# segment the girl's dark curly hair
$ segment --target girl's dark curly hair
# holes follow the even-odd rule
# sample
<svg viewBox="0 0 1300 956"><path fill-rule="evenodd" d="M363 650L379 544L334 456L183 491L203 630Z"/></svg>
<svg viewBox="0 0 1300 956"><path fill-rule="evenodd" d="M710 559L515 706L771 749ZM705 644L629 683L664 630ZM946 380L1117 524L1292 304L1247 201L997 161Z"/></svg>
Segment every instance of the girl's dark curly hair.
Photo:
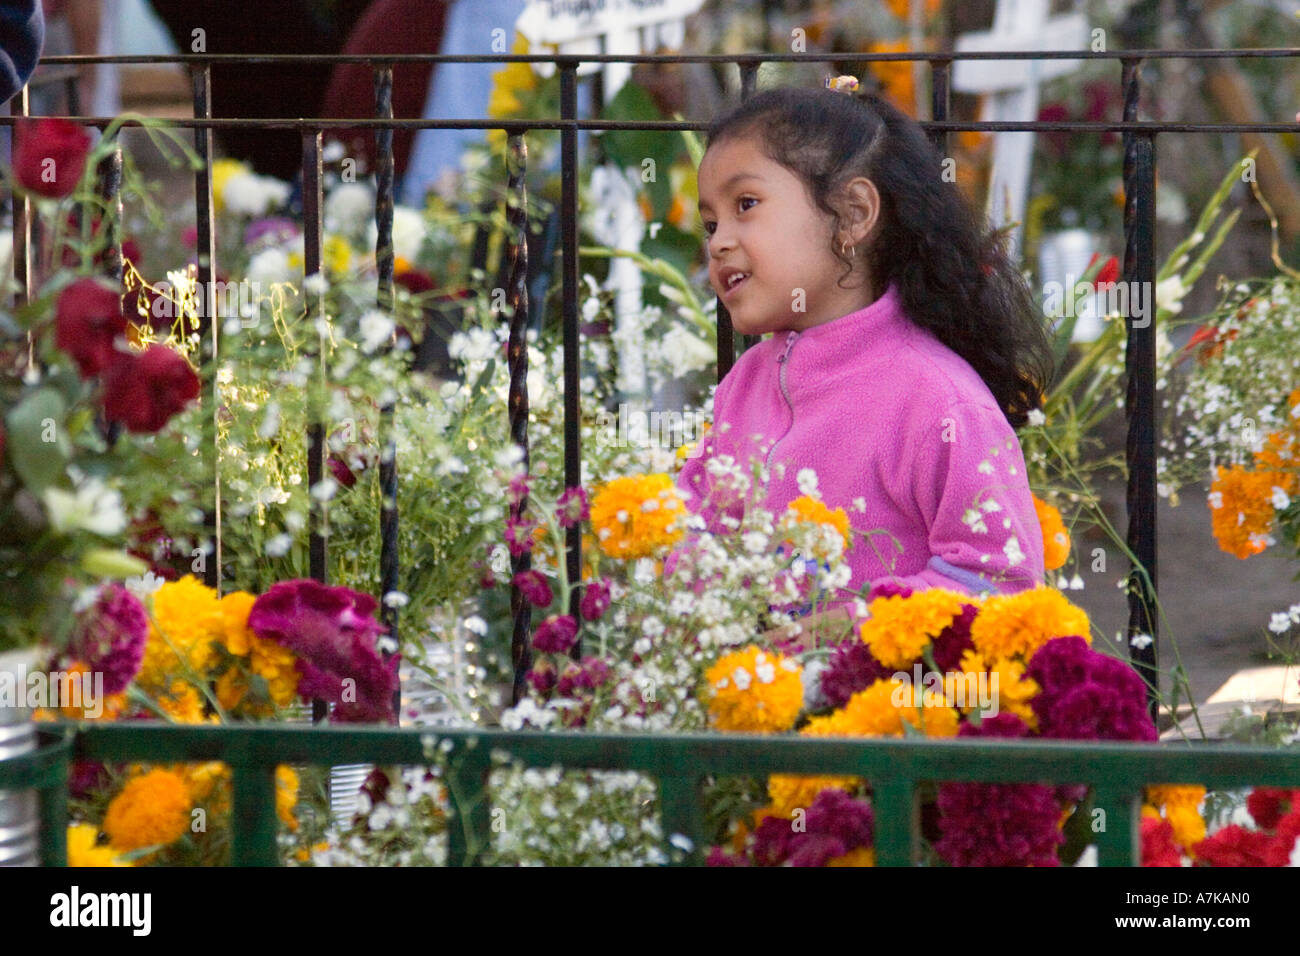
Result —
<svg viewBox="0 0 1300 956"><path fill-rule="evenodd" d="M943 160L918 124L882 99L870 94L861 97L824 89L776 88L759 92L716 120L706 133L709 147L727 139L753 137L765 154L801 177L816 205L834 218L832 237L838 234L841 219L835 205L839 191L850 179L863 175L875 184L882 200L881 214L866 259L877 298L894 282L907 316L961 356L980 374L1014 428L1026 424L1028 412L1038 407L1054 373L1052 348L1043 318L1024 279L995 234L987 230L953 182L945 181ZM832 252L852 271L852 263L832 244Z"/></svg>

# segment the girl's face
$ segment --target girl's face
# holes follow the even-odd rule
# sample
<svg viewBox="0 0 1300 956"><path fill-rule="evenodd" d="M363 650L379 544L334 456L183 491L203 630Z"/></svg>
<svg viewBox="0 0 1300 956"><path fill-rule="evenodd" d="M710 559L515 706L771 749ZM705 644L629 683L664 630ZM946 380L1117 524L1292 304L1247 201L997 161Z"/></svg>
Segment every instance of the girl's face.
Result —
<svg viewBox="0 0 1300 956"><path fill-rule="evenodd" d="M782 330L803 330L856 311L872 302L863 279L861 246L854 257L857 268L837 286L846 266L833 253L832 217L816 207L797 174L766 156L751 138L730 139L708 148L698 172L700 211L706 234L710 284L730 313L734 328L744 334L759 335Z"/></svg>

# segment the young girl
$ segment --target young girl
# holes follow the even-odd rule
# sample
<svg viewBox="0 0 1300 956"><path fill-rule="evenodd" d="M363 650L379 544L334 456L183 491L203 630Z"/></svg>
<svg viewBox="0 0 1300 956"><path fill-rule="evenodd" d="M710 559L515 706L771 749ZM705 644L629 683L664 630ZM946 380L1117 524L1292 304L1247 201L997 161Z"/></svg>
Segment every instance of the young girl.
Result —
<svg viewBox="0 0 1300 956"><path fill-rule="evenodd" d="M712 284L740 334L771 335L746 351L715 389L713 430L677 480L689 503L711 526L737 506L714 495L707 460L727 454L746 467L756 454L768 465L767 507L778 515L800 494L800 471L813 469L823 503L848 512L853 530L846 558L853 574L839 602L885 585L1012 593L1044 581L1043 543L1015 430L1039 405L1052 370L1050 342L1024 280L968 207L921 127L881 99L827 90L781 88L760 92L712 124L697 179Z"/></svg>

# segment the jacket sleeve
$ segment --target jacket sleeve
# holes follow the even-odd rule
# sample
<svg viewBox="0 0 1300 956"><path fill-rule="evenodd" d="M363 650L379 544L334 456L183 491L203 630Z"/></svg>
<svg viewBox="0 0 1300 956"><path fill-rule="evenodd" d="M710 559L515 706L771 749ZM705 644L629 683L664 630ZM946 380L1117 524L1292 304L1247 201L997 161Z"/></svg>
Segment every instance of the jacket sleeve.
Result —
<svg viewBox="0 0 1300 956"><path fill-rule="evenodd" d="M1028 484L1022 450L1014 431L1001 412L972 402L959 402L921 416L908 444L897 480L911 482L911 495L928 529L928 553L924 570L907 576L888 576L872 581L872 589L889 582L916 590L938 587L974 594L987 591L1011 593L1037 586L1045 580L1042 533Z"/></svg>

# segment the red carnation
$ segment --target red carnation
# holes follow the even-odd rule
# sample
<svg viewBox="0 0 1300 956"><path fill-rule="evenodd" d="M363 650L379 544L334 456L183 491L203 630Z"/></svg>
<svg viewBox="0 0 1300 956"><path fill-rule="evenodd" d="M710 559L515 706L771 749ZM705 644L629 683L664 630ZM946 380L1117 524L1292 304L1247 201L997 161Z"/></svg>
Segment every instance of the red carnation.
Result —
<svg viewBox="0 0 1300 956"><path fill-rule="evenodd" d="M115 340L127 332L127 319L122 312L120 296L113 287L92 278L80 278L60 292L56 305L56 345L76 361L82 378L91 378L127 356L115 348Z"/></svg>
<svg viewBox="0 0 1300 956"><path fill-rule="evenodd" d="M51 118L42 118L35 120L18 120L15 129L14 154L14 176L26 190L51 198L62 198L73 192L85 169L91 138L85 130L70 121Z"/></svg>
<svg viewBox="0 0 1300 956"><path fill-rule="evenodd" d="M185 358L166 346L155 344L142 353L134 353L122 357L104 373L104 411L108 420L122 422L133 433L153 433L159 430L190 401L198 397L200 390L199 379Z"/></svg>
<svg viewBox="0 0 1300 956"><path fill-rule="evenodd" d="M1096 291L1102 291L1111 286L1119 279L1120 271L1118 260L1116 256L1110 256L1099 269L1093 281L1093 286ZM1094 253L1089 262L1087 268L1091 269L1097 262L1100 254Z"/></svg>
<svg viewBox="0 0 1300 956"><path fill-rule="evenodd" d="M1224 827L1211 836L1199 842L1192 848L1194 856L1198 863L1221 867L1264 866L1280 865L1275 861L1274 838L1263 831L1249 830L1239 825L1233 824Z"/></svg>
<svg viewBox="0 0 1300 956"><path fill-rule="evenodd" d="M1181 855L1175 842L1172 826L1166 819L1156 817L1143 816L1140 821L1140 831L1141 867L1180 867L1182 863Z"/></svg>

